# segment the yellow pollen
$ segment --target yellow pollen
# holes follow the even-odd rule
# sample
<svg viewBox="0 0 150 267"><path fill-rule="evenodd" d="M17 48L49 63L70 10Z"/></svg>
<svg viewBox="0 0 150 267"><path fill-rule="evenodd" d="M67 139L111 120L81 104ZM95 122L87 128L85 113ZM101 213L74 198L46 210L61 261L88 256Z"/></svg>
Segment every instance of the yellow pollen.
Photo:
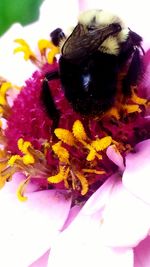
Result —
<svg viewBox="0 0 150 267"><path fill-rule="evenodd" d="M60 51L59 47L56 47L52 42L45 39L41 39L40 41L39 39L38 46L38 47L41 53L41 55L44 55L45 57L46 51L47 49L51 49L50 50L47 55L47 60L49 64L52 64L57 53L58 55L60 52Z"/></svg>
<svg viewBox="0 0 150 267"><path fill-rule="evenodd" d="M93 169L82 169L83 172L88 173L93 173L99 175L105 174L106 172L102 170L101 171Z"/></svg>
<svg viewBox="0 0 150 267"><path fill-rule="evenodd" d="M69 145L72 146L74 145L74 140L75 142L73 134L68 130L60 128L56 128L54 132L55 134L60 140Z"/></svg>
<svg viewBox="0 0 150 267"><path fill-rule="evenodd" d="M54 152L58 157L61 163L62 162L68 164L69 162L69 152L65 148L61 146L62 142L61 141L52 146L52 148Z"/></svg>
<svg viewBox="0 0 150 267"><path fill-rule="evenodd" d="M116 107L112 107L106 114L107 116L111 116L117 119L118 121L120 118L120 116L117 108Z"/></svg>
<svg viewBox="0 0 150 267"><path fill-rule="evenodd" d="M23 52L24 54L24 59L26 60L34 58L35 59L36 57L34 53L32 51L27 43L22 39L16 39L15 42L21 45L21 46L14 49L14 54L18 53L19 52Z"/></svg>
<svg viewBox="0 0 150 267"><path fill-rule="evenodd" d="M23 202L27 200L27 197L25 196L24 195L25 190L30 180L28 176L28 178L26 180L21 182L17 190L17 196L20 201Z"/></svg>
<svg viewBox="0 0 150 267"><path fill-rule="evenodd" d="M90 151L86 159L87 161L91 161L95 159L96 153L97 152L93 149L90 149Z"/></svg>
<svg viewBox="0 0 150 267"><path fill-rule="evenodd" d="M11 157L8 162L8 165L12 166L11 167L15 165L13 164L17 161L15 160L21 160L21 157L18 155L15 155L11 156Z"/></svg>
<svg viewBox="0 0 150 267"><path fill-rule="evenodd" d="M81 193L81 195L85 195L88 191L89 187L87 179L86 180L85 176L78 172L75 172L75 174L79 180L81 184L82 188Z"/></svg>
<svg viewBox="0 0 150 267"><path fill-rule="evenodd" d="M45 39L42 39L38 41L38 47L41 53L46 49L48 48L52 49L54 46L51 41L49 41Z"/></svg>
<svg viewBox="0 0 150 267"><path fill-rule="evenodd" d="M96 151L101 151L106 149L112 142L112 138L111 136L108 136L104 137L100 139L98 139L92 142L91 145Z"/></svg>
<svg viewBox="0 0 150 267"><path fill-rule="evenodd" d="M59 173L53 176L48 177L47 180L49 183L57 183L55 184L62 182L63 180L66 181L68 176L69 171L69 167L68 166L67 170L65 166L60 166L59 169Z"/></svg>
<svg viewBox="0 0 150 267"><path fill-rule="evenodd" d="M6 103L6 93L11 87L12 86L10 82L5 82L1 85L0 90L0 105L6 105L7 101Z"/></svg>
<svg viewBox="0 0 150 267"><path fill-rule="evenodd" d="M142 98L137 96L136 92L135 94L135 89L137 89L133 87L132 89L132 93L131 100L135 103L141 105L145 105L147 103L147 99Z"/></svg>
<svg viewBox="0 0 150 267"><path fill-rule="evenodd" d="M141 112L141 108L140 110L139 105L133 104L134 105L130 104L132 105L123 105L123 109L128 113L140 112L139 113Z"/></svg>
<svg viewBox="0 0 150 267"><path fill-rule="evenodd" d="M81 140L86 140L87 139L87 135L86 134L82 123L80 122L82 121L76 120L73 125L73 130L72 128L73 134L74 135L76 139L80 141Z"/></svg>
<svg viewBox="0 0 150 267"><path fill-rule="evenodd" d="M3 115L4 111L4 110L0 105L0 114ZM2 124L1 125L2 127Z"/></svg>
<svg viewBox="0 0 150 267"><path fill-rule="evenodd" d="M30 147L32 150L32 146L30 142L26 141L24 141L21 137L18 141L18 147L20 151L24 154L22 158L23 162L25 165L32 164L36 161L35 160L33 156L29 151Z"/></svg>
<svg viewBox="0 0 150 267"><path fill-rule="evenodd" d="M49 64L52 64L56 55L60 53L60 51L58 47L54 47L51 51L48 52L47 56L47 60Z"/></svg>

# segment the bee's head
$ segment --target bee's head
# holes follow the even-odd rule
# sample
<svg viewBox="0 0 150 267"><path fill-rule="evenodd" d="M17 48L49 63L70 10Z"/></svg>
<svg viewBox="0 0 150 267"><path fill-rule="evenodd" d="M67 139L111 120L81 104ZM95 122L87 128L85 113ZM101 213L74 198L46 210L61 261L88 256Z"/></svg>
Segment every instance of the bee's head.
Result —
<svg viewBox="0 0 150 267"><path fill-rule="evenodd" d="M83 25L86 30L90 32L94 31L97 29L108 29L106 28L112 25L116 25L120 26L120 30L116 32L113 32L107 36L106 37L104 41L99 45L98 50L105 53L109 54L118 55L120 51L120 44L126 41L128 37L129 33L129 29L122 20L121 18L116 15L104 10L89 10L80 14L79 19L79 23Z"/></svg>
<svg viewBox="0 0 150 267"><path fill-rule="evenodd" d="M66 40L62 47L62 54L66 59L75 60L81 60L87 57L92 54L96 51L100 51L107 54L118 55L120 51L120 44L126 41L128 37L129 33L129 29L121 19L117 16L106 11L102 10L89 10L80 14L77 25L71 34Z"/></svg>

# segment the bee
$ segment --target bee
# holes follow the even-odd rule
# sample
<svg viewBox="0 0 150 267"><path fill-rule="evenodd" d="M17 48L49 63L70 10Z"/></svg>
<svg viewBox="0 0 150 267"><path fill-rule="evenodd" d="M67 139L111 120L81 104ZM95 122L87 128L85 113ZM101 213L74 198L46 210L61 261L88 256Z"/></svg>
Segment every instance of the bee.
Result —
<svg viewBox="0 0 150 267"><path fill-rule="evenodd" d="M118 74L128 63L128 69L125 76L122 81L122 94L126 97L131 94L131 85L135 85L137 83L142 72L142 65L141 54L144 53L142 47L142 37L127 27L121 18L104 10L89 10L82 13L79 17L78 23L70 35L66 37L62 30L58 28L51 33L51 38L54 44L61 46L61 54L59 60L59 71L46 74L46 77L43 82L43 101L49 115L54 122L54 129L59 122L60 113L51 95L50 89L47 82L52 79L60 79L65 96L74 110L84 116L94 116L101 115L112 107L116 98Z"/></svg>

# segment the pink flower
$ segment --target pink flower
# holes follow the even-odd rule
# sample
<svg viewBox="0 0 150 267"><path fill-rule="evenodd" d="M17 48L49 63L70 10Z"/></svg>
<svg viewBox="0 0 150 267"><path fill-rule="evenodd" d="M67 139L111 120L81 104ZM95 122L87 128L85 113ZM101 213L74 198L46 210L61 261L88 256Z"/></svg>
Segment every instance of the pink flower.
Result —
<svg viewBox="0 0 150 267"><path fill-rule="evenodd" d="M87 266L144 267L148 267L150 258L148 248L150 240L149 236L150 228L149 166L150 152L150 134L149 107L148 101L143 97L148 98L149 83L147 77L149 62L148 52L143 59L145 63L145 77L139 87L138 94L132 89L132 95L126 102L116 103L113 110L101 119L90 118L87 123L86 119L75 112L65 98L61 86L60 80L49 81L53 96L61 113L59 125L55 132L55 139L50 132L52 121L49 117L41 100L42 84L46 72L59 69L55 58L53 64L45 64L47 53L43 55L41 51L38 51L41 57L40 63L35 56L33 61L39 64L40 68L33 73L32 77L27 80L12 105L9 105L8 97L11 98L11 91L1 97L6 104L1 104L3 118L8 125L1 125L0 134L2 145L0 152L1 159L0 164L1 175L0 186L6 185L0 192L1 227L0 250L0 266L30 267ZM19 202L15 194L16 190L19 198L23 203ZM1 85L8 86L3 80ZM11 90L14 86L9 85Z"/></svg>
<svg viewBox="0 0 150 267"><path fill-rule="evenodd" d="M126 167L123 176L123 181L121 181L121 177L119 174L115 174L106 181L101 188L96 191L86 203L72 223L68 227L65 231L61 233L52 248L48 266L54 267L62 265L69 266L72 258L73 260L71 264L73 267L79 265L79 264L87 266L106 266L145 267L149 266L150 255L148 250L150 242L149 234L150 228L150 215L149 186L149 179L150 167L149 163L150 155L150 139L139 144L135 148L136 152L128 155L126 159Z"/></svg>

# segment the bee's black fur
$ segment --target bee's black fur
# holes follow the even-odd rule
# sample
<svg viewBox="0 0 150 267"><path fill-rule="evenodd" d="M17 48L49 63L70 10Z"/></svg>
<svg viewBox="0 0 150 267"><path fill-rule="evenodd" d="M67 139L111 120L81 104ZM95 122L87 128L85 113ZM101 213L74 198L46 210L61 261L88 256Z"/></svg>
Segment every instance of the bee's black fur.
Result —
<svg viewBox="0 0 150 267"><path fill-rule="evenodd" d="M53 128L57 127L59 121L60 113L57 108L52 97L48 83L48 80L55 79L60 77L65 96L72 106L75 111L83 115L96 115L101 114L111 108L114 103L117 91L117 83L118 73L125 64L129 65L127 73L122 83L122 92L124 96L129 96L131 92L131 85L136 85L142 70L141 56L140 54L142 37L130 30L127 40L120 45L120 51L119 55L113 55L104 53L97 51L90 55L79 63L78 62L74 63L61 56L59 62L59 75L58 72L46 74L46 79L43 80L43 91L42 95L43 102L50 117L53 121ZM63 35L61 29L57 29L51 34L53 43L58 45Z"/></svg>
<svg viewBox="0 0 150 267"><path fill-rule="evenodd" d="M49 73L46 74L44 80L43 78L42 89L42 94L41 96L43 104L44 102L44 106L45 108L47 113L52 120L53 121L52 130L51 128L52 132L57 127L58 127L59 120L60 116L60 112L57 108L55 103L51 94L51 92L48 81L55 79L58 79L59 75L57 71Z"/></svg>
<svg viewBox="0 0 150 267"><path fill-rule="evenodd" d="M61 57L59 62L60 68L60 76L62 84L63 89L66 97L73 107L74 110L84 115L88 115L97 114L106 111L109 107L113 105L116 92L117 73L118 69L117 62L117 57L113 55L104 54L100 52L96 52L79 65L68 62L65 58Z"/></svg>

